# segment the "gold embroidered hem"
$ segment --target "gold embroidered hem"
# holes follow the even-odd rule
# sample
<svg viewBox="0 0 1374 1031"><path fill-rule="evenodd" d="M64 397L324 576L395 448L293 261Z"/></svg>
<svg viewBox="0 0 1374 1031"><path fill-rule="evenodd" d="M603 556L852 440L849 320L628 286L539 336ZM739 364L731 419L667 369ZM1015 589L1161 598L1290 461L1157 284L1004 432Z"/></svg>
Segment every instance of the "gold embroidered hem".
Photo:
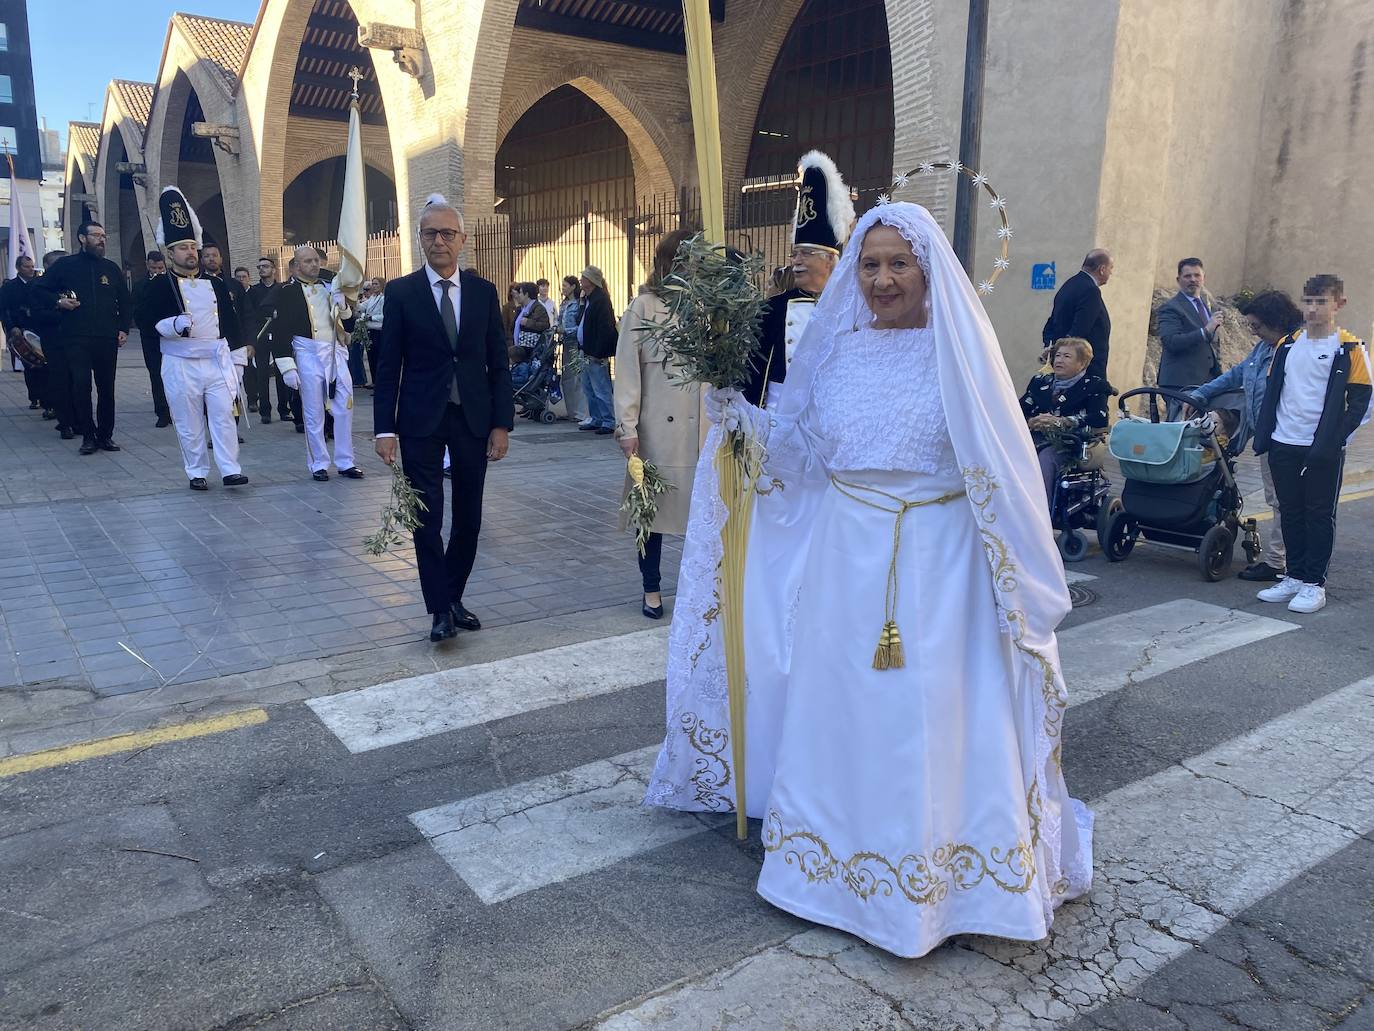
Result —
<svg viewBox="0 0 1374 1031"><path fill-rule="evenodd" d="M732 812L735 808L734 799L721 791L732 783L731 767L727 758L730 740L728 730L707 727L696 713L684 713L680 719L680 726L692 750L698 754L693 761L693 771L690 776L694 800L710 812Z"/></svg>
<svg viewBox="0 0 1374 1031"><path fill-rule="evenodd" d="M779 813L771 808L763 824L762 841L766 852L782 852L787 865L796 868L811 883L827 883L837 878L852 893L865 901L880 893L890 898L895 890L916 905L931 905L943 901L953 891L968 891L986 881L1011 894L1024 894L1031 888L1036 874L1033 848L1021 839L1007 849L993 847L983 851L969 843L949 843L934 850L929 857L913 852L894 860L874 851L859 851L842 860L822 837L804 830L786 831Z"/></svg>

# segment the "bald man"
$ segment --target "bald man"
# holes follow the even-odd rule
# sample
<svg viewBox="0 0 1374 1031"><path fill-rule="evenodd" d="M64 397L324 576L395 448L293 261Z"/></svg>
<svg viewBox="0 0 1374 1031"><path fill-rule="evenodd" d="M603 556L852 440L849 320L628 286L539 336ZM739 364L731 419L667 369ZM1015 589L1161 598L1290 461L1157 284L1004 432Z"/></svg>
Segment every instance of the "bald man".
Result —
<svg viewBox="0 0 1374 1031"><path fill-rule="evenodd" d="M1047 349L1057 340L1069 337L1085 338L1092 346L1093 357L1087 371L1106 379L1111 325L1101 288L1106 285L1114 269L1112 256L1106 249L1095 248L1085 256L1081 269L1067 280L1055 295L1051 313L1042 331L1042 342Z"/></svg>
<svg viewBox="0 0 1374 1031"><path fill-rule="evenodd" d="M272 333L273 360L287 386L299 392L303 410L308 464L313 480L328 481L331 461L325 433L326 410L332 413L334 428L333 463L341 477L360 480L365 475L356 467L352 445L353 384L348 369L347 334L351 331L352 313L344 296L332 288L316 249L307 245L295 249L295 276L278 289Z"/></svg>

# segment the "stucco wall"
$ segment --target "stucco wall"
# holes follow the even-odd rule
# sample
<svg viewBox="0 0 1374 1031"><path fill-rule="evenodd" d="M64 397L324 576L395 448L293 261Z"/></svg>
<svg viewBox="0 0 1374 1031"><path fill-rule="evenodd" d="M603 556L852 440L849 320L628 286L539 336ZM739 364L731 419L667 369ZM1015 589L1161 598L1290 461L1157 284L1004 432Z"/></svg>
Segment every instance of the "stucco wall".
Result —
<svg viewBox="0 0 1374 1031"><path fill-rule="evenodd" d="M1374 68L1374 5L1367 0L1292 0L1283 4L1280 26L1282 41L1268 65L1263 124L1255 167L1254 201L1250 218L1245 279L1248 285L1281 288L1296 296L1308 275L1331 271L1344 277L1349 302L1340 321L1367 340L1374 335L1374 270L1368 257L1374 233L1374 96L1368 80Z"/></svg>

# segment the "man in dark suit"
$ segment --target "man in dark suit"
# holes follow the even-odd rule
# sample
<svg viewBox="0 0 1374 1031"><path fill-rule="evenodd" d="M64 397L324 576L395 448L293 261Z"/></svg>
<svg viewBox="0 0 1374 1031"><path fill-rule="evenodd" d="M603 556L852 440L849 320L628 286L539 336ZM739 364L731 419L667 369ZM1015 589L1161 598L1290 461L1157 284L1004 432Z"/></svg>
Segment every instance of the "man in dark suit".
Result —
<svg viewBox="0 0 1374 1031"><path fill-rule="evenodd" d="M1087 371L1106 380L1111 326L1110 319L1100 288L1107 283L1114 269L1113 259L1107 249L1095 248L1085 256L1081 269L1067 280L1055 295L1051 313L1042 330L1042 343L1047 350L1055 341L1067 337L1086 339L1092 345L1093 357Z"/></svg>
<svg viewBox="0 0 1374 1031"><path fill-rule="evenodd" d="M1212 311L1203 294L1205 274L1201 259L1191 257L1180 260L1177 269L1178 293L1157 311L1157 331L1161 341L1161 357L1157 380L1159 386L1188 392L1222 374L1217 340L1220 318ZM1183 405L1171 399L1168 403L1169 419L1175 418Z"/></svg>
<svg viewBox="0 0 1374 1031"><path fill-rule="evenodd" d="M377 357L374 397L376 452L389 466L396 461L398 445L408 479L427 506L413 537L423 596L433 619L430 641L453 637L456 629L479 630L480 622L461 602L474 563L481 521L483 488L488 463L504 458L514 417L511 377L499 298L493 284L469 271L458 272L457 261L467 239L461 215L441 195L431 195L419 219L419 236L426 263L420 270L387 284L384 296L385 317ZM453 519L447 549L441 541L445 447L451 459Z"/></svg>
<svg viewBox="0 0 1374 1031"><path fill-rule="evenodd" d="M160 337L156 329L156 320L148 317L148 301L151 285L156 277L166 274L165 256L159 251L149 251L146 256L146 278L135 285L132 294L135 323L139 331L145 366L148 372L156 417L155 428L164 428L170 426L172 421L161 373L162 355L160 347Z"/></svg>
<svg viewBox="0 0 1374 1031"><path fill-rule="evenodd" d="M254 378L251 382L250 398L255 398L262 425L270 424L272 420L271 387L275 380L277 392L277 409L279 418L284 422L291 417L291 400L289 391L272 361L269 332L263 332L275 308L275 296L278 287L276 261L265 254L256 264L259 280L247 289L243 304L245 329L255 349Z"/></svg>
<svg viewBox="0 0 1374 1031"><path fill-rule="evenodd" d="M47 301L62 312L57 333L71 373L73 430L82 434L81 455L92 455L98 450L117 453L121 449L111 440L115 417L115 383L118 349L124 346L132 321L132 306L122 268L105 257L106 237L102 224L88 220L80 225L77 235L81 250L56 261L39 281L39 290L48 295ZM92 407L92 382L99 401Z"/></svg>

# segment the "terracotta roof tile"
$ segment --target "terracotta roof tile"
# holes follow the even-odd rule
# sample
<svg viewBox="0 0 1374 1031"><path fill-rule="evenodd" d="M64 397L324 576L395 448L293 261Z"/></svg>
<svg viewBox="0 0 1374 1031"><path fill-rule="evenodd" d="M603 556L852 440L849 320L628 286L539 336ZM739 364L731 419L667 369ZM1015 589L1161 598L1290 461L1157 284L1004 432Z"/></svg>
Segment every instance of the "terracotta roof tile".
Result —
<svg viewBox="0 0 1374 1031"><path fill-rule="evenodd" d="M119 97L124 108L136 122L140 131L146 130L155 86L150 83L116 79L111 81L111 87Z"/></svg>
<svg viewBox="0 0 1374 1031"><path fill-rule="evenodd" d="M74 149L80 154L88 155L93 158L98 154L101 136L101 126L97 123L73 121L68 125L69 147Z"/></svg>
<svg viewBox="0 0 1374 1031"><path fill-rule="evenodd" d="M176 12L172 17L199 55L212 64L217 75L231 96L237 88L237 72L247 51L252 32L252 24Z"/></svg>

